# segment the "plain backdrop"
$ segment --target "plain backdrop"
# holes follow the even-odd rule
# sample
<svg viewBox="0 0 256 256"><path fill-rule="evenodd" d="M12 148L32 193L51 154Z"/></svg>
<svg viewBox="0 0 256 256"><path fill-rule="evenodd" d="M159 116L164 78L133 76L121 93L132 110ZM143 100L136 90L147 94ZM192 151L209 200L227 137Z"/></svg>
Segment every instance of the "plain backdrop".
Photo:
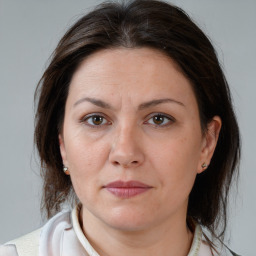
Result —
<svg viewBox="0 0 256 256"><path fill-rule="evenodd" d="M1 205L0 216L0 243L16 238L41 226L46 221L41 219L40 210L41 184L38 162L33 144L33 123L34 109L33 96L36 85L42 74L48 62L49 57L57 43L68 27L76 21L80 16L102 1L72 0L0 0L0 164L0 201ZM256 156L256 134L256 96L256 0L181 0L171 2L181 7L188 13L211 39L217 51L231 89L241 131L243 147L242 152L241 172L239 186L237 191L233 190L232 199L230 204L229 227L227 234L227 239L233 250L244 256L255 256L256 228L255 220L256 212Z"/></svg>

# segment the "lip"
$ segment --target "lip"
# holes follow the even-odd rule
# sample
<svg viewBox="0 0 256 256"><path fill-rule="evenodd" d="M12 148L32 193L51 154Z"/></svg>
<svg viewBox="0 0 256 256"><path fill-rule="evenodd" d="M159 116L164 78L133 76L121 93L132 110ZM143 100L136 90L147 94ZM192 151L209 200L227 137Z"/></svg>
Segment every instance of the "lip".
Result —
<svg viewBox="0 0 256 256"><path fill-rule="evenodd" d="M152 188L152 186L150 186L141 182L137 181L132 181L134 180L128 181L123 181L119 180L106 184L108 185L103 186L105 189L114 195L120 198L124 198L125 199L133 197L146 192Z"/></svg>

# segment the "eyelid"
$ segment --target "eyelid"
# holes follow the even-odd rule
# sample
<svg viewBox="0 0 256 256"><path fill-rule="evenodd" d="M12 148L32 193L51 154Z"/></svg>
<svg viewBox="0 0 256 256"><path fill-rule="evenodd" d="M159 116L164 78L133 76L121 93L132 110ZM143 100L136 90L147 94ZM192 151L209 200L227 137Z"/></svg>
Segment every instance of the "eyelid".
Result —
<svg viewBox="0 0 256 256"><path fill-rule="evenodd" d="M95 128L101 128L103 126L112 124L112 122L108 120L110 119L106 117L106 115L100 112L94 112L89 114L83 116L83 117L79 119L79 122L84 124L90 127ZM90 118L95 116L99 116L104 118L107 122L106 124L94 125L92 125L87 122L86 121Z"/></svg>
<svg viewBox="0 0 256 256"><path fill-rule="evenodd" d="M79 122L84 124L90 127L95 128L100 128L107 125L111 125L112 123L113 122L108 120L111 119L104 114L105 113L97 112L92 112L94 113L87 114L83 116L79 120ZM174 117L168 114L160 112L155 112L146 116L146 121L143 122L143 124L148 124L158 128L163 128L168 126L175 122L176 120ZM166 124L149 124L148 121L155 116L161 116L164 118L169 119L167 120L171 121ZM92 117L94 117L95 116L99 116L104 118L107 122L106 124L94 125L88 123L87 120Z"/></svg>
<svg viewBox="0 0 256 256"><path fill-rule="evenodd" d="M149 120L155 116L164 116L162 117L166 118L170 120L171 121L167 123L169 124L160 125L154 124L156 125L152 124L152 125L156 127L165 127L175 122L177 120L174 117L168 114L167 114L160 112L154 112L156 113L152 113L146 117L146 121L142 123L148 123Z"/></svg>

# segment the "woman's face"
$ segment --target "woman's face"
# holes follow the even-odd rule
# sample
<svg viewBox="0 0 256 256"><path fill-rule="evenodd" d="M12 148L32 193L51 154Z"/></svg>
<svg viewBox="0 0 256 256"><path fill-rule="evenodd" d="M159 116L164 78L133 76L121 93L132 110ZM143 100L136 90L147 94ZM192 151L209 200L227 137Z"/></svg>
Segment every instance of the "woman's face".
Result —
<svg viewBox="0 0 256 256"><path fill-rule="evenodd" d="M63 131L59 137L62 157L64 165L68 167L74 189L83 206L83 215L101 223L117 229L126 230L136 230L143 229L172 221L185 220L189 194L193 186L196 175L203 170L201 166L204 162L209 163L217 140L215 129L221 126L215 119L208 128L211 132L203 136L200 125L198 106L190 83L170 58L157 51L148 48L132 49L119 48L99 51L83 61L73 76L66 104Z"/></svg>

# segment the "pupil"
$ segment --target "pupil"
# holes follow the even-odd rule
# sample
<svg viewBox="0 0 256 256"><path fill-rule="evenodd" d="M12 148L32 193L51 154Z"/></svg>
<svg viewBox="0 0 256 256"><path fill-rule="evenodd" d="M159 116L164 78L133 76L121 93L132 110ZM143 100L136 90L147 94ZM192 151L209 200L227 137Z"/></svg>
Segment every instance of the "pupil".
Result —
<svg viewBox="0 0 256 256"><path fill-rule="evenodd" d="M97 125L101 124L103 120L104 119L100 116L97 116L93 117L93 123Z"/></svg>
<svg viewBox="0 0 256 256"><path fill-rule="evenodd" d="M154 117L154 121L156 124L160 124L163 123L163 117L159 115L160 116L156 116Z"/></svg>

